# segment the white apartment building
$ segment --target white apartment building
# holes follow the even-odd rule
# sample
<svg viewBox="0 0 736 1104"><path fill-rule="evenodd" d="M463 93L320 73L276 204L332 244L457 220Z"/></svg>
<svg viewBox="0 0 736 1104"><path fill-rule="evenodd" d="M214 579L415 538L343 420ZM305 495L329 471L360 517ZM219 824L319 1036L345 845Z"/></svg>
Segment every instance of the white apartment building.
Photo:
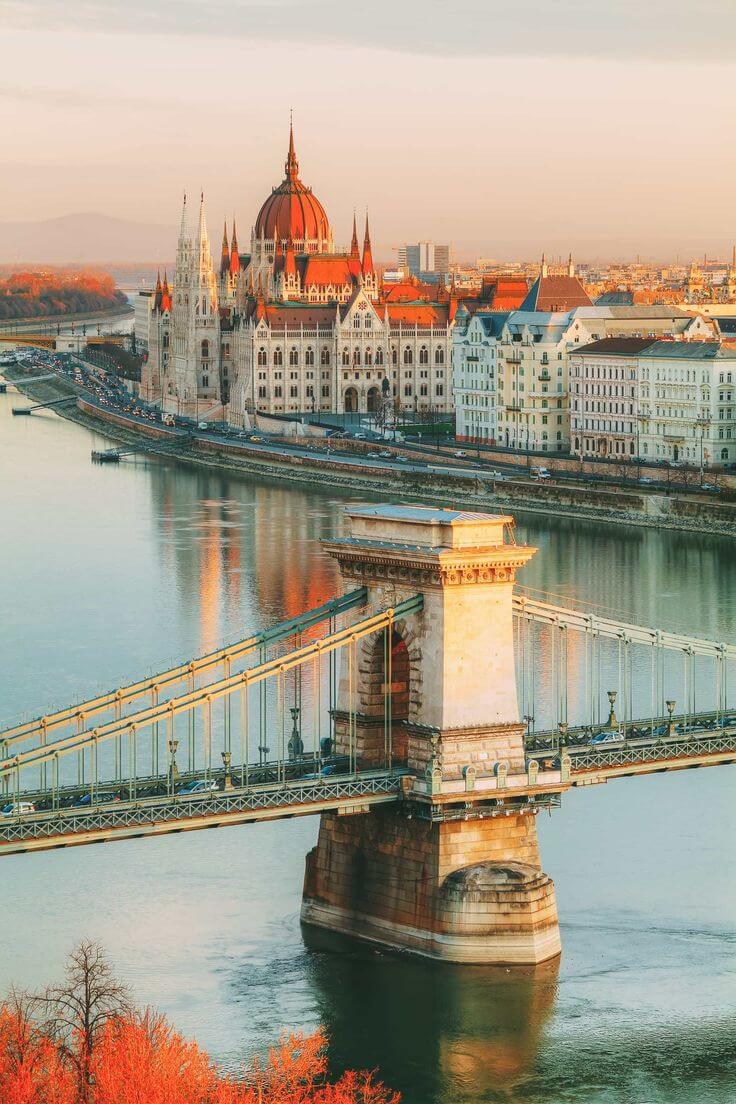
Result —
<svg viewBox="0 0 736 1104"><path fill-rule="evenodd" d="M572 451L577 455L676 462L705 467L736 462L736 349L716 341L689 341L618 339L603 339L570 353L571 419Z"/></svg>
<svg viewBox="0 0 736 1104"><path fill-rule="evenodd" d="M519 310L504 313L458 309L453 334L453 390L456 408L456 434L463 440L486 440L514 449L547 452L570 452L571 444L569 355L578 347L608 337L662 338L669 340L711 339L718 331L715 323L673 307L659 305L607 306L591 304L577 279L569 277L539 277ZM557 310L577 297L586 299L588 303Z"/></svg>

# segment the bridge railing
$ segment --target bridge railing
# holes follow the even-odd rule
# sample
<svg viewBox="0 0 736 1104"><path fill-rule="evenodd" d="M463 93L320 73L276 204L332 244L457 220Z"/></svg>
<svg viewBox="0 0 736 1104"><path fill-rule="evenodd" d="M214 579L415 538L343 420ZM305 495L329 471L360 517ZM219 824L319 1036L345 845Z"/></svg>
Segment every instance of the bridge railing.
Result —
<svg viewBox="0 0 736 1104"><path fill-rule="evenodd" d="M11 811L22 817L24 801L36 806L31 812L59 809L83 801L90 807L110 801L205 791L272 781L282 783L305 776L354 775L359 768L354 739L356 728L357 643L365 636L382 632L389 641L394 619L422 609L421 595L339 629L334 628L335 616L365 603L365 590L359 590L317 610L189 664L170 669L156 680L145 680L85 702L85 709L72 707L51 716L54 724L75 719L77 730L48 740L48 724L32 722L9 731L15 746L0 763L0 779ZM335 755L334 732L338 678L337 659L342 650L347 651L350 688L348 711L349 744L344 755ZM386 769L392 767L390 685L386 685L384 718L387 729ZM87 714L112 708L115 716L90 727L83 724ZM131 702L150 693L151 702L121 716L118 702ZM326 620L332 632L304 642L305 631ZM183 689L162 701L158 696L162 686L184 681ZM211 676L203 685L191 685L192 667ZM289 648L264 658L267 642ZM255 661L241 670L232 670L235 658ZM179 746L186 748L186 769L179 770ZM196 782L193 791L182 785L182 774Z"/></svg>

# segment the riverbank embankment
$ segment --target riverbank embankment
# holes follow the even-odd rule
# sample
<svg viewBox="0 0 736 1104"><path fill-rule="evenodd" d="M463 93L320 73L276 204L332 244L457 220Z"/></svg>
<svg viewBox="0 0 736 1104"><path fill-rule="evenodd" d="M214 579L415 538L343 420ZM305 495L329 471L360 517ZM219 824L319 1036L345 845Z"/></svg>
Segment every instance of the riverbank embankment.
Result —
<svg viewBox="0 0 736 1104"><path fill-rule="evenodd" d="M75 394L77 403L57 412L63 417L78 422L120 444L155 452L165 443L167 457L185 464L218 469L228 472L339 490L351 495L359 493L448 506L508 512L530 512L590 520L605 524L652 527L736 537L736 505L702 497L675 496L635 491L623 491L516 480L499 481L480 471L472 478L458 474L401 470L392 465L351 464L347 458L339 464L312 456L275 454L249 447L248 442L222 440L201 435L190 435L98 406L91 398L79 394L71 383L61 378L34 383L23 389L29 396L43 402ZM12 372L6 377L22 387L22 373Z"/></svg>

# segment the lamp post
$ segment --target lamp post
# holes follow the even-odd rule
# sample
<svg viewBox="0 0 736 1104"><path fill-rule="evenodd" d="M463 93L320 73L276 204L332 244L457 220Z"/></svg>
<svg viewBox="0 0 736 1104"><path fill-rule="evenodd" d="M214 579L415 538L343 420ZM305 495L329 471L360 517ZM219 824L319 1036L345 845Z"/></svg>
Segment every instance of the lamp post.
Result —
<svg viewBox="0 0 736 1104"><path fill-rule="evenodd" d="M303 742L300 735L299 722L300 708L295 706L290 709L290 713L292 718L292 730L290 738L288 742L288 751L290 759L295 759L303 754Z"/></svg>
<svg viewBox="0 0 736 1104"><path fill-rule="evenodd" d="M617 691L613 690L608 690L607 695L609 702L609 715L607 724L609 728L613 729L618 727L618 721L615 714L615 703L617 696Z"/></svg>
<svg viewBox="0 0 736 1104"><path fill-rule="evenodd" d="M665 702L669 717L668 722L668 729L667 733L668 737L674 736L674 728L673 715L676 704L676 701L670 699Z"/></svg>
<svg viewBox="0 0 736 1104"><path fill-rule="evenodd" d="M567 742L568 726L567 722L562 721L558 723L558 750L562 747L566 746Z"/></svg>
<svg viewBox="0 0 736 1104"><path fill-rule="evenodd" d="M226 750L221 752L222 759L225 773L224 778L224 790L231 790L233 787L231 771L231 764L232 754L230 750Z"/></svg>
<svg viewBox="0 0 736 1104"><path fill-rule="evenodd" d="M168 781L169 793L173 795L175 785L179 778L179 771L176 762L175 757L179 741L176 739L168 739L169 760Z"/></svg>

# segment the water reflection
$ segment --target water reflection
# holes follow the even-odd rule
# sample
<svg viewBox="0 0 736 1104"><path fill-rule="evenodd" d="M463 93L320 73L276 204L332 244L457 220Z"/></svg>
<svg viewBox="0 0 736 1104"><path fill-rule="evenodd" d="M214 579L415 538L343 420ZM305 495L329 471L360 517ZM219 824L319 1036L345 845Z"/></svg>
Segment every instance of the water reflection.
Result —
<svg viewBox="0 0 736 1104"><path fill-rule="evenodd" d="M334 1041L332 1059L336 1067L378 1067L387 1082L401 1089L406 1104L432 1099L447 1104L463 1101L506 1099L528 1077L536 1062L546 1026L555 1006L560 959L530 968L461 967L383 954L356 945L338 935L304 927L303 936L310 953L308 969L322 1023Z"/></svg>

